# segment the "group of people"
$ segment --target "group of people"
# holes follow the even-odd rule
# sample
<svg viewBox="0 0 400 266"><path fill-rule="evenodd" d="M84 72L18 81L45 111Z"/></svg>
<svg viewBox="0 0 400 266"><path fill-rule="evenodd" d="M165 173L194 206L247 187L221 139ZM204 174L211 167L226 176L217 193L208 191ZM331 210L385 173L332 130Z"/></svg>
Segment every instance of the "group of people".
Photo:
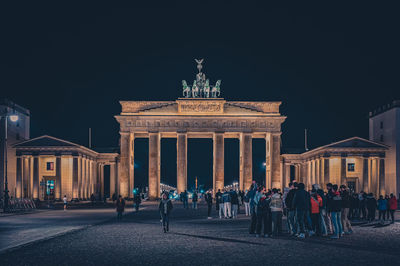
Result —
<svg viewBox="0 0 400 266"><path fill-rule="evenodd" d="M303 183L292 182L283 194L277 189L267 190L262 186L258 186L254 182L245 197L250 198L250 209L251 215L250 234L267 237L279 235L282 231L282 216L284 213L287 217L287 227L290 235L303 239L307 236L326 236L331 235L331 239L337 239L347 234L352 234L353 230L349 218L355 218L368 219L371 223L375 218L376 208L379 212L379 218L382 222L391 215L392 223L394 223L394 214L397 207L397 198L392 194L388 197L380 196L379 200L375 200L372 193L368 194L363 193L357 194L351 193L345 185L327 184L326 193L317 184L313 185L311 190L306 191Z"/></svg>
<svg viewBox="0 0 400 266"><path fill-rule="evenodd" d="M220 189L219 189L215 196L216 198L216 211L218 212L219 216L220 219L225 218L225 219L232 218L237 218L239 209L240 202L239 198L240 196L242 200L242 195L240 191L238 193L232 189L228 190L229 189L225 189L222 193Z"/></svg>
<svg viewBox="0 0 400 266"><path fill-rule="evenodd" d="M376 210L378 210L379 215L378 219L381 221L391 220L391 223L394 223L394 213L398 206L397 202L397 198L393 194L382 196L384 195L380 195L378 201L372 193L366 193L362 191L359 193L353 193L350 198L349 207L349 218L354 219L367 220L371 222L375 220L376 216Z"/></svg>
<svg viewBox="0 0 400 266"><path fill-rule="evenodd" d="M380 196L378 200L374 198L373 193L353 193L344 185L339 186L331 183L326 185L326 192L317 184L313 185L311 190L306 191L304 183L290 182L289 188L285 188L283 193L278 189L267 190L264 186L260 186L253 182L249 190L237 192L231 189L218 190L215 196L216 210L220 219L238 218L239 206L244 205L245 215L251 217L249 233L254 234L258 237L273 237L282 234L282 216L286 215L287 228L290 235L301 239L315 235L337 239L353 232L350 219L365 220L372 223L375 219L377 209L379 214L379 220L383 222L391 217L391 223L394 223L394 214L397 209L397 198L392 194L388 196ZM162 196L159 206L160 219L165 233L169 231L169 215L173 207L169 194L165 192ZM208 219L211 219L212 206L214 201L212 191L208 191L203 195L208 208ZM125 201L120 195L116 203L118 216L116 218L121 220L125 205ZM183 203L184 208L188 208L188 193L185 191L180 194L180 199ZM197 209L198 195L196 191L192 195L193 209ZM137 212L141 201L140 195L135 195L134 201Z"/></svg>

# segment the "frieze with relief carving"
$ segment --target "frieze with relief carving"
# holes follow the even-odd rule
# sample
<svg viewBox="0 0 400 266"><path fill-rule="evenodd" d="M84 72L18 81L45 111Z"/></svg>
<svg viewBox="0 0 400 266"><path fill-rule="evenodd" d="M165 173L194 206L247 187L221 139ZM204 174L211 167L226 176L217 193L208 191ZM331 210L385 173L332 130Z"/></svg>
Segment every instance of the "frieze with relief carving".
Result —
<svg viewBox="0 0 400 266"><path fill-rule="evenodd" d="M250 130L256 132L280 131L280 126L283 121L281 118L263 119L183 119L185 118L179 119L135 119L126 117L120 121L122 130L135 131L145 131L157 129L160 131L170 132L182 129L189 131L194 131L198 130L203 131L211 131L219 130L231 132L239 132L245 130Z"/></svg>

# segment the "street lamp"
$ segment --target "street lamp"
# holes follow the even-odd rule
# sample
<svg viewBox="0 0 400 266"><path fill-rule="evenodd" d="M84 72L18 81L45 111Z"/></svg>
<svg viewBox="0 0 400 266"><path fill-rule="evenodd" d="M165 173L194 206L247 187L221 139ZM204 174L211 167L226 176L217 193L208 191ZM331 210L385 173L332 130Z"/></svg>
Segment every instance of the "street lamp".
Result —
<svg viewBox="0 0 400 266"><path fill-rule="evenodd" d="M4 137L5 135L4 144L4 183L5 181L4 188L4 201L3 212L7 212L8 211L9 197L8 183L7 166L7 140L8 132L7 125L8 125L7 121L9 118L11 122L17 122L19 118L15 113L11 115L7 114L1 117L0 118L4 119L4 124L5 132Z"/></svg>

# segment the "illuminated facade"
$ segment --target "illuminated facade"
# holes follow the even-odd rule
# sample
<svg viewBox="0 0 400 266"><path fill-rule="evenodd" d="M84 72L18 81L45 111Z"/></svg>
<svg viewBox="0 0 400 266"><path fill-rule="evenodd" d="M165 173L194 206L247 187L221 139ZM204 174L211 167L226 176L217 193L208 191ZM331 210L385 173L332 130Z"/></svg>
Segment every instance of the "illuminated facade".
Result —
<svg viewBox="0 0 400 266"><path fill-rule="evenodd" d="M52 200L61 200L65 194L68 199L89 199L91 194L102 197L117 192L118 181L117 162L118 153L99 153L86 147L50 136L42 136L37 138L31 139L19 143L13 146L16 151L16 168L15 183L16 197L30 198L44 200L48 198ZM109 192L104 192L104 168L107 164L110 168L110 181Z"/></svg>
<svg viewBox="0 0 400 266"><path fill-rule="evenodd" d="M213 191L224 188L224 139L229 138L239 139L240 145L240 162L239 185L240 189L247 189L252 183L252 138L266 139L266 172L265 183L269 188L273 187L282 188L280 157L281 141L281 125L287 117L281 115L279 111L280 102L249 102L229 101L219 98L181 98L175 101L121 101L122 112L114 118L120 123L120 136L119 193L125 197L132 197L131 193L134 187L134 139L139 138L149 138L149 196L153 199L159 197L160 190L161 138L177 138L177 189L179 193L187 189L187 138L209 138L213 140Z"/></svg>
<svg viewBox="0 0 400 266"><path fill-rule="evenodd" d="M377 195L383 195L392 192L385 184L385 154L388 150L388 146L382 144L357 137L353 137L308 151L301 154L282 154L282 179L286 187L292 179L304 183L309 190L313 184L318 184L325 189L327 183L337 184L340 185L345 184L351 189L358 192L360 191L371 192Z"/></svg>

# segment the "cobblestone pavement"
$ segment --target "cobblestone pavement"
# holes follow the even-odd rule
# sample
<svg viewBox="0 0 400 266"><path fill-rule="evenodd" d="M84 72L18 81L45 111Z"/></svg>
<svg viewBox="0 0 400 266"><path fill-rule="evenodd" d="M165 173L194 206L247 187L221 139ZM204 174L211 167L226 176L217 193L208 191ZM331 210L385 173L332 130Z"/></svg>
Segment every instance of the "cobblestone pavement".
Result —
<svg viewBox="0 0 400 266"><path fill-rule="evenodd" d="M249 218L239 215L239 219L205 219L206 213L206 208L203 204L199 210L184 210L180 204L175 204L171 219L170 233L163 234L156 206L148 206L146 210L126 215L122 222L117 222L113 219L108 222L40 242L35 243L4 253L0 254L0 265L109 265L113 264L142 265L263 265L271 264L278 265L322 265L391 265L398 264L400 249L400 225L398 221L394 224L386 227L362 226L354 227L355 233L336 240L314 237L303 240L297 240L285 235L274 239L268 238L256 238L248 233Z"/></svg>

